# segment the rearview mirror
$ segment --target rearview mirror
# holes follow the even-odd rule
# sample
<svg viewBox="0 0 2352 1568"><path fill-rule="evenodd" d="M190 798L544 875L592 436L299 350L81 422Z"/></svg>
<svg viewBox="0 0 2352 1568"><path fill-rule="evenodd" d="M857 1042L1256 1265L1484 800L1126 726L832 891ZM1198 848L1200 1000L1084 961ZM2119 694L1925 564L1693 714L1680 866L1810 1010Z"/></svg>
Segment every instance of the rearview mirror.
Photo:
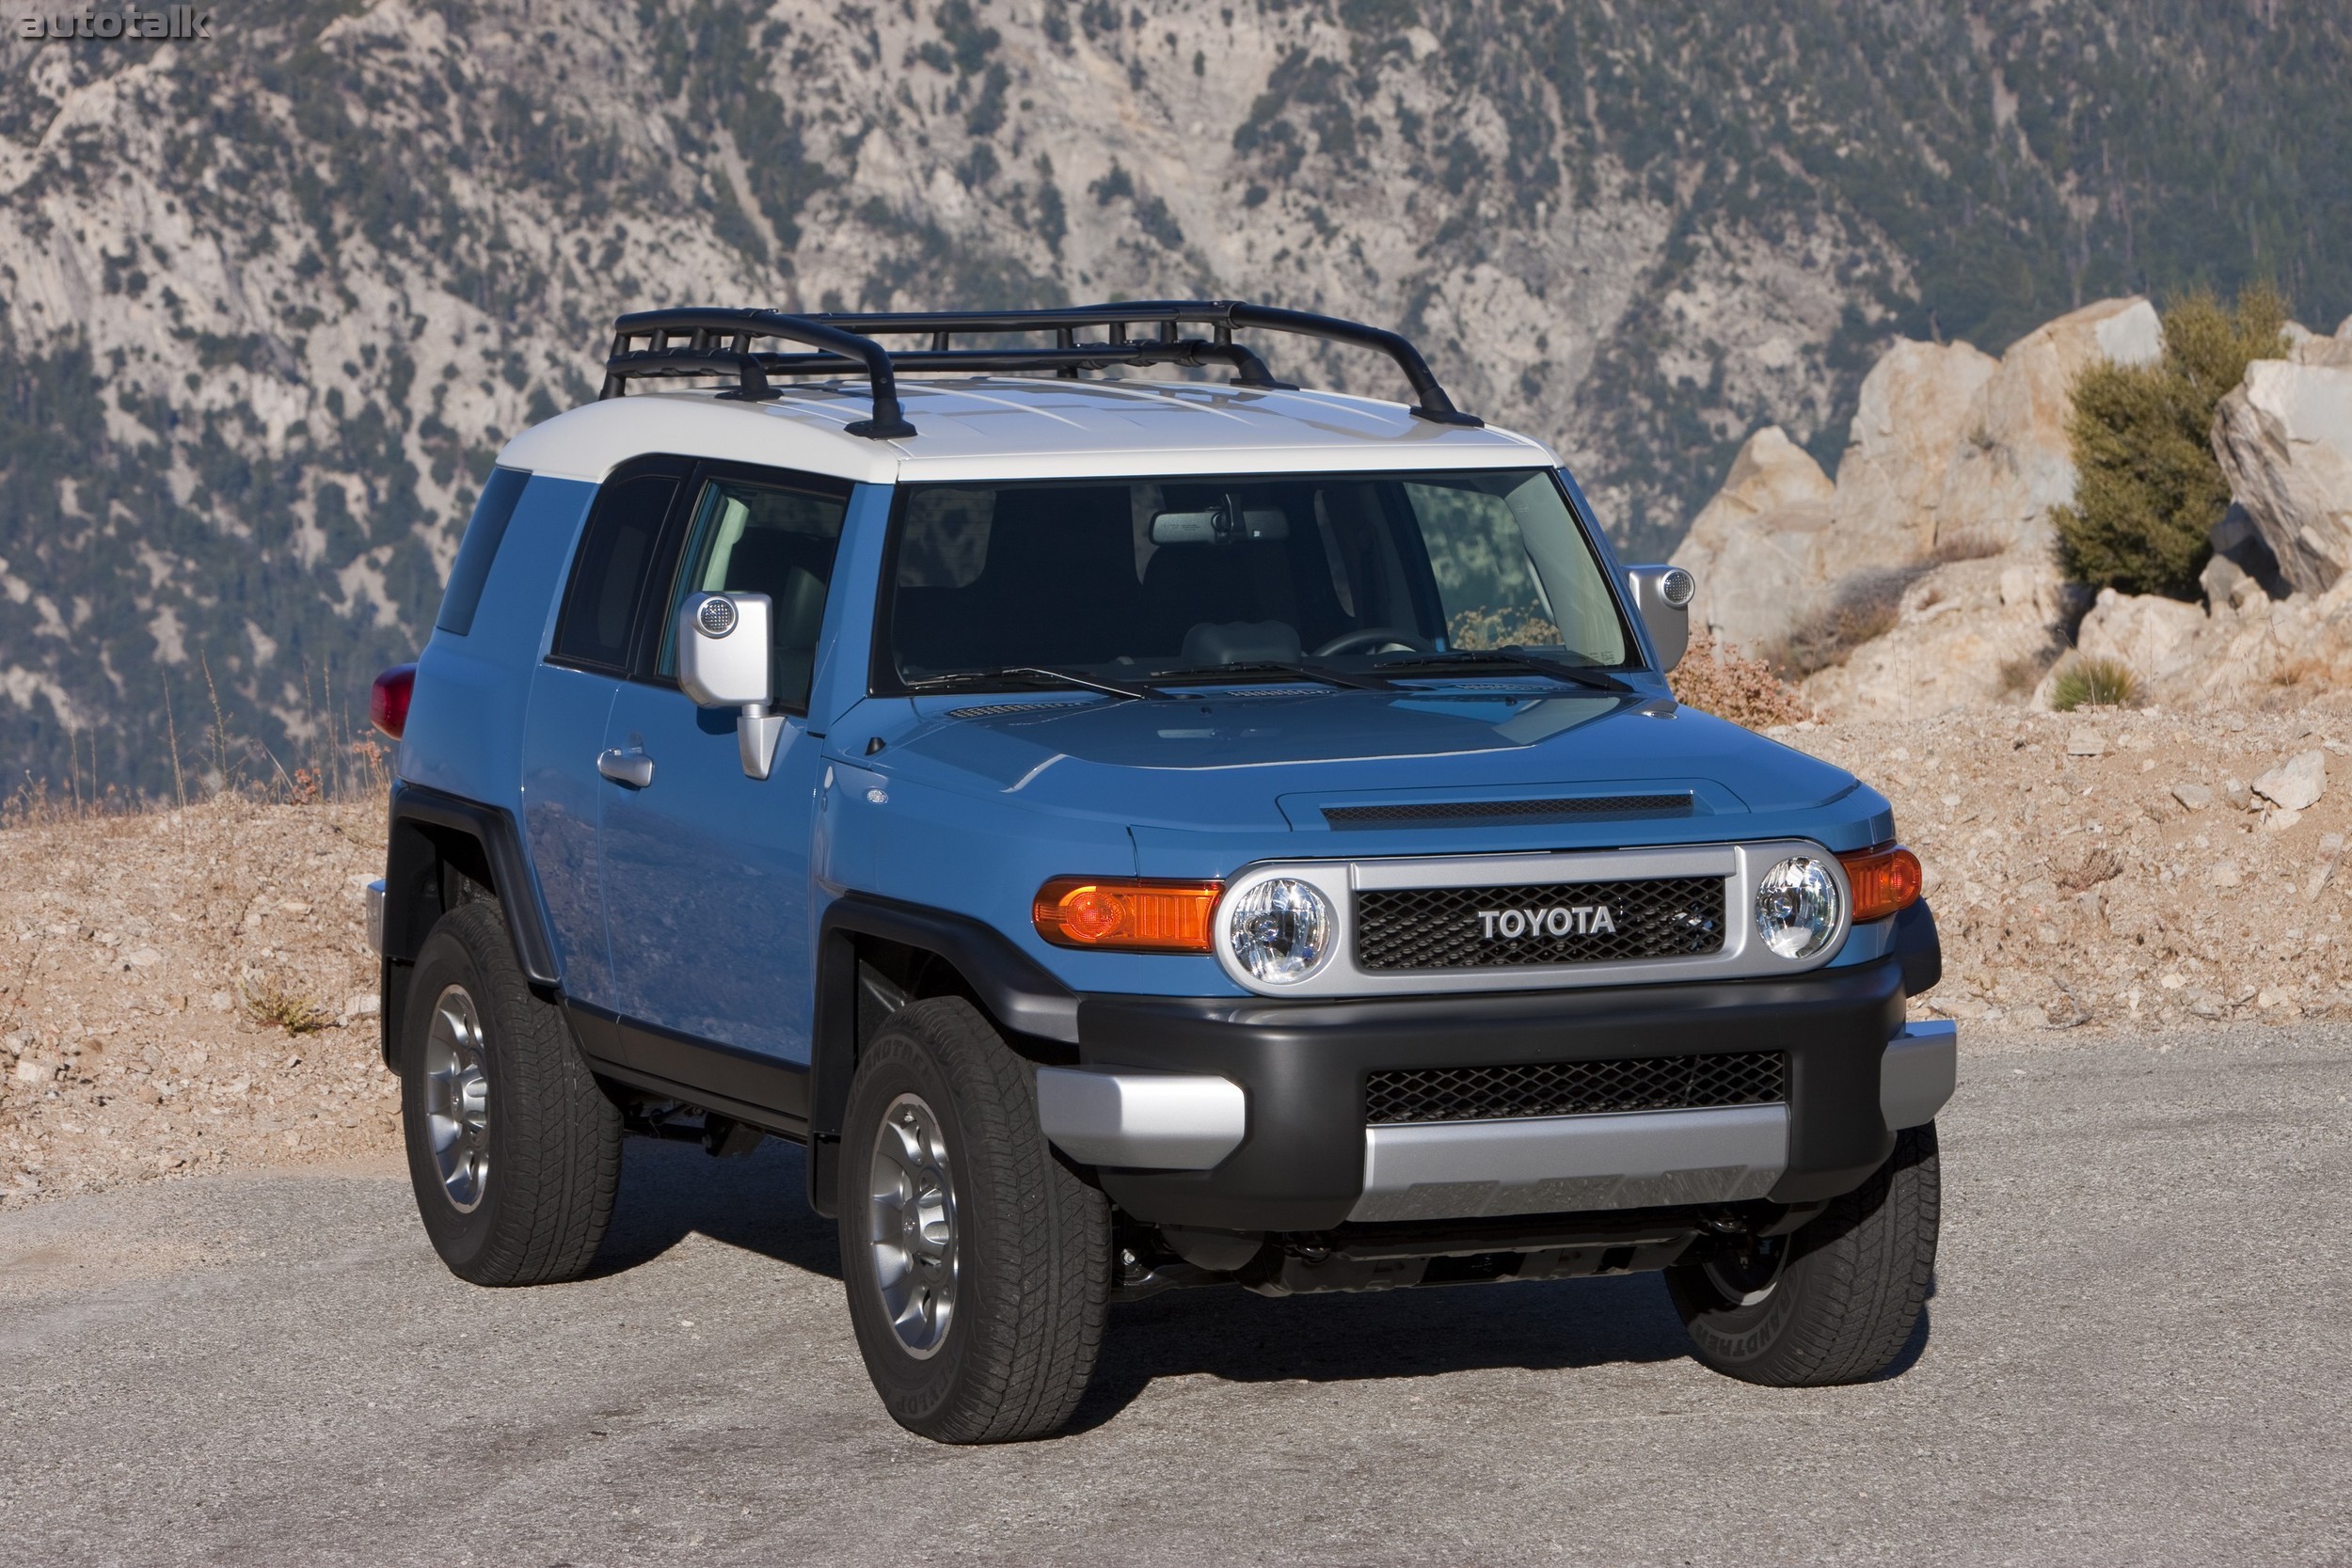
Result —
<svg viewBox="0 0 2352 1568"><path fill-rule="evenodd" d="M739 707L739 748L744 773L756 780L769 777L784 720L768 712L771 699L771 601L768 595L755 594L698 594L690 595L679 610L675 641L680 689L700 707Z"/></svg>
<svg viewBox="0 0 2352 1568"><path fill-rule="evenodd" d="M1689 644L1689 607L1696 592L1695 578L1685 568L1664 564L1633 566L1628 569L1629 585L1634 603L1646 627L1661 671L1672 671L1680 661Z"/></svg>
<svg viewBox="0 0 2352 1568"><path fill-rule="evenodd" d="M1151 531L1152 542L1158 546L1229 544L1238 539L1284 541L1289 535L1287 515L1279 509L1239 508L1229 497L1223 504L1211 510L1171 511L1153 514Z"/></svg>

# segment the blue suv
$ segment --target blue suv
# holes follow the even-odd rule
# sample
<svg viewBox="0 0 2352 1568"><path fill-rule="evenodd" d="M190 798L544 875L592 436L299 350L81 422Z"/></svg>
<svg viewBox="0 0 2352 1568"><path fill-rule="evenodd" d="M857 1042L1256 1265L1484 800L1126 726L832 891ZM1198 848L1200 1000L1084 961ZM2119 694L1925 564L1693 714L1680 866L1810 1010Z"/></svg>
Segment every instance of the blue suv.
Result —
<svg viewBox="0 0 2352 1568"><path fill-rule="evenodd" d="M1090 1376L1111 1301L1223 1281L1271 1294L1660 1271L1702 1361L1758 1384L1821 1385L1881 1373L1916 1330L1938 1235L1936 1115L1955 1082L1952 1026L1906 1022L1906 1003L1939 978L1936 933L1885 799L1843 771L1676 702L1664 678L1686 642L1687 572L1618 563L1574 481L1543 446L1461 412L1404 338L1358 324L1235 302L1128 302L1080 309L842 316L707 309L622 317L599 399L517 436L485 483L421 658L377 682L376 719L399 742L386 878L370 890L389 1065L403 1078L405 1144L426 1233L451 1270L485 1286L560 1281L588 1270L612 1211L625 1136L689 1137L728 1155L773 1135L803 1145L807 1200L838 1225L850 1319L877 1390L908 1429L947 1442L1035 1437L1068 1421ZM1238 339L1275 333L1402 371L1409 404L1296 388Z"/></svg>

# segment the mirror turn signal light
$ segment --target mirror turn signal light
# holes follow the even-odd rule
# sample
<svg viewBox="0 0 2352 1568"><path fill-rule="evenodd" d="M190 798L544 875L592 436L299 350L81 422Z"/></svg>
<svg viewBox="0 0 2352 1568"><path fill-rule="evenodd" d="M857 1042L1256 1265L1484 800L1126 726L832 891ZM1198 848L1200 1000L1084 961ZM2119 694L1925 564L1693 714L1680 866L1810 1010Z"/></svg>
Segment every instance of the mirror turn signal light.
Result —
<svg viewBox="0 0 2352 1568"><path fill-rule="evenodd" d="M1854 904L1853 919L1858 923L1885 918L1912 906L1921 896L1924 871L1916 856L1906 847L1899 846L1838 855L1851 888Z"/></svg>
<svg viewBox="0 0 2352 1568"><path fill-rule="evenodd" d="M1033 922L1041 936L1056 945L1110 951L1211 954L1211 920L1224 885L1220 882L1064 876L1049 879L1039 891L1033 904Z"/></svg>

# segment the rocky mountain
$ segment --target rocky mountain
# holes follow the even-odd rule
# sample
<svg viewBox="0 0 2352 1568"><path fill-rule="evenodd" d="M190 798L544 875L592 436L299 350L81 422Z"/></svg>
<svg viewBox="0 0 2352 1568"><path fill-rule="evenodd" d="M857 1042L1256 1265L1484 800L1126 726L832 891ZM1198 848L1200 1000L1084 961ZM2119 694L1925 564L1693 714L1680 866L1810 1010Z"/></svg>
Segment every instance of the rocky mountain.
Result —
<svg viewBox="0 0 2352 1568"><path fill-rule="evenodd" d="M8 39L0 57L0 757L28 775L154 791L200 786L208 771L274 778L349 731L365 677L418 643L473 489L505 435L591 392L612 315L657 304L712 301L801 308L1017 303L1180 294L1254 296L1399 324L1421 340L1463 404L1557 442L1629 550L1663 555L1754 428L1771 422L1817 459L1836 459L1879 352L1899 337L1989 356L2049 316L2109 294L2273 277L2316 319L2352 309L2352 20L2328 0L1985 0L1965 11L1913 0L1684 0L1643 7L1540 0L909 0L866 4L666 0L599 8L530 0L263 0L213 16L210 39ZM1388 386L1378 366L1289 349L1277 366L1361 390Z"/></svg>

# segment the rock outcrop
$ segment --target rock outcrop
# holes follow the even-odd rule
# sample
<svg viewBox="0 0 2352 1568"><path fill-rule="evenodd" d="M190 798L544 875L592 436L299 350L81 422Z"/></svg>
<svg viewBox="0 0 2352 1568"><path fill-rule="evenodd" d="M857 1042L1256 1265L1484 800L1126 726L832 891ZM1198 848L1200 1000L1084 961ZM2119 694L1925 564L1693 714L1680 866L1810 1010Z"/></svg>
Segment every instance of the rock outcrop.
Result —
<svg viewBox="0 0 2352 1568"><path fill-rule="evenodd" d="M1977 398L2001 363L1966 344L1943 345L1904 341L1883 356L1866 379L1835 483L1775 426L1759 430L1742 446L1722 490L1700 514L1672 560L1692 571L1701 585L1693 612L1721 642L1755 653L1773 648L1804 618L1819 613L1844 582L1858 573L1901 566L1925 557L1934 545L1944 474L1974 416Z"/></svg>
<svg viewBox="0 0 2352 1568"><path fill-rule="evenodd" d="M2031 687L2067 610L2068 593L2051 562L2049 508L2073 499L2074 478L2066 429L2074 378L2101 359L2141 364L2161 353L2161 324L2146 299L2106 300L2058 318L2018 341L1998 361L1965 344L1897 343L1867 377L1835 483L1774 428L1753 436L1674 560L1699 577L1698 616L1723 643L1769 654L1865 598L1879 606L1898 594L1890 629L1807 681L1806 699L1837 709L1916 716ZM1888 619L1883 609L1851 616L1867 633Z"/></svg>
<svg viewBox="0 0 2352 1568"><path fill-rule="evenodd" d="M2068 432L2074 384L2085 370L2104 359L2125 365L2154 361L2162 352L2161 323L2153 306L2144 297L2101 301L2054 320L2011 345L1978 393L1969 413L1967 427L1941 478L1937 539L1992 540L2007 549L2047 553L2054 540L2048 511L2074 499L2075 478Z"/></svg>
<svg viewBox="0 0 2352 1568"><path fill-rule="evenodd" d="M1696 625L1710 630L1719 641L1745 649L1761 648L1787 631L1788 603L1818 593L1820 568L1815 546L1831 526L1835 486L1812 457L1774 425L1754 433L1740 448L1721 490L1700 514L1672 561L1692 571L1699 586L1691 612Z"/></svg>
<svg viewBox="0 0 2352 1568"><path fill-rule="evenodd" d="M2049 561L2004 555L1946 563L1924 574L1902 594L1893 629L1858 646L1842 661L1821 670L1802 682L1800 692L1806 704L1838 718L1912 720L2028 692L2051 657L2071 592Z"/></svg>
<svg viewBox="0 0 2352 1568"><path fill-rule="evenodd" d="M2097 362L2146 363L2162 353L2160 322L2146 300L2108 300L2068 314L2018 341L1997 363L1967 347L1900 343L1871 372L1834 483L1774 429L1757 433L1676 559L1701 578L1701 614L1722 641L1820 662L1801 683L1803 700L1832 717L1907 719L2005 700L2047 706L2071 623L2078 652L2127 665L2147 699L2168 705L2296 704L2323 687L2352 686L2352 320L2328 338L2290 325L2283 357L2255 361L2219 407L2211 439L2235 500L2215 528L2201 604L2105 591L2090 604L2057 569L2050 510L2073 499L2074 477L2067 432L2073 383Z"/></svg>
<svg viewBox="0 0 2352 1568"><path fill-rule="evenodd" d="M2258 530L2290 585L2299 593L2324 593L2352 568L2352 337L2325 338L2297 342L2293 359L2257 361L2249 366L2245 380L2220 402L2211 442L2236 500Z"/></svg>

